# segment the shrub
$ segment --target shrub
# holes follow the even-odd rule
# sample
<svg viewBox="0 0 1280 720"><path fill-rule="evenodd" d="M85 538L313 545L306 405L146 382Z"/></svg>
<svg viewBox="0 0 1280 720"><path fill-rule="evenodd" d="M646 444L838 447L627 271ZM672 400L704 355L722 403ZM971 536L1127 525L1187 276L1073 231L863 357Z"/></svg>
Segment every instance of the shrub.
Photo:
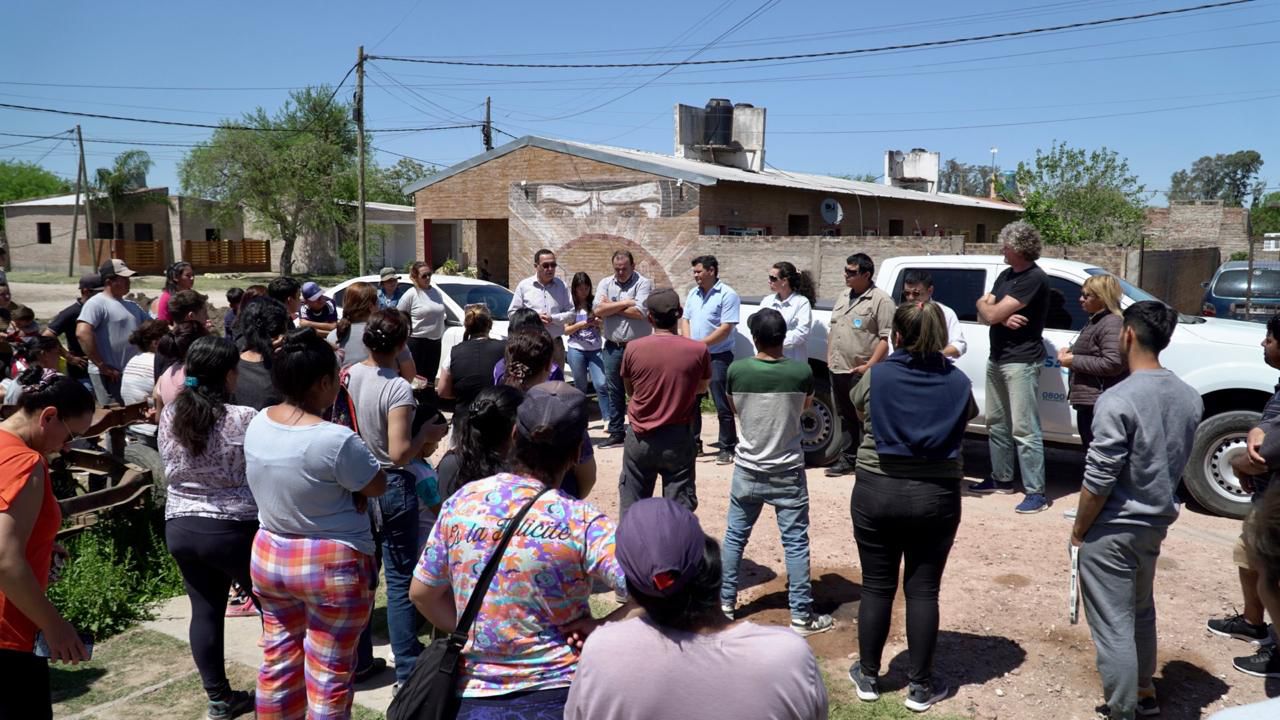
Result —
<svg viewBox="0 0 1280 720"><path fill-rule="evenodd" d="M1230 261L1244 261L1248 259L1248 253L1245 251L1236 251L1231 254L1229 258Z"/></svg>

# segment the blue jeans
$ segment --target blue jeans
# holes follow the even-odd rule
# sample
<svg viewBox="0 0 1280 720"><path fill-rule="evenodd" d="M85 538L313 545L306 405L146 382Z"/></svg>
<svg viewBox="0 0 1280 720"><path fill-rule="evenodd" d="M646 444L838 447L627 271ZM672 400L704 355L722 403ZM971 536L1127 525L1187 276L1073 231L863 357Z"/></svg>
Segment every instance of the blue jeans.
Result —
<svg viewBox="0 0 1280 720"><path fill-rule="evenodd" d="M753 528L765 503L774 507L783 546L788 577L788 598L792 621L808 621L812 612L812 596L810 574L809 521L809 501L804 467L775 472L759 472L736 465L733 474L726 532L722 546L723 573L721 595L722 604L732 605L736 602L739 568L742 555Z"/></svg>
<svg viewBox="0 0 1280 720"><path fill-rule="evenodd" d="M711 375L709 390L716 408L719 426L718 439L721 450L733 451L737 444L736 424L733 412L728 400L727 385L727 370L734 360L732 350L710 354L711 366ZM699 409L695 408L692 430L695 440L700 440L702 427L702 417ZM702 395L697 400L700 406Z"/></svg>
<svg viewBox="0 0 1280 720"><path fill-rule="evenodd" d="M590 350L586 351L568 347L566 351L566 357L574 379L574 386L585 394L587 390L587 379L589 374L591 383L595 390L601 416L606 423L611 420L610 400L605 378L605 371L601 350Z"/></svg>
<svg viewBox="0 0 1280 720"><path fill-rule="evenodd" d="M619 435L624 435L624 426L627 408L627 404L624 385L620 372L625 347L611 341L607 341L601 352L601 356L608 398L610 413L606 420L608 434L612 436ZM600 392L599 385L596 393Z"/></svg>
<svg viewBox="0 0 1280 720"><path fill-rule="evenodd" d="M395 659L396 682L407 680L423 646L416 636L422 621L419 614L409 598L409 589L418 556L418 503L411 476L399 471L388 471L386 492L376 500L381 512L380 552L382 566L386 582L388 632ZM370 628L366 627L357 647L357 668L366 668L372 661L372 644Z"/></svg>
<svg viewBox="0 0 1280 720"><path fill-rule="evenodd" d="M988 360L986 380L986 416L989 428L989 453L993 478L999 482L1013 482L1016 465L1020 467L1023 486L1027 494L1044 494L1045 480L1043 438L1038 410L1040 362L998 364Z"/></svg>

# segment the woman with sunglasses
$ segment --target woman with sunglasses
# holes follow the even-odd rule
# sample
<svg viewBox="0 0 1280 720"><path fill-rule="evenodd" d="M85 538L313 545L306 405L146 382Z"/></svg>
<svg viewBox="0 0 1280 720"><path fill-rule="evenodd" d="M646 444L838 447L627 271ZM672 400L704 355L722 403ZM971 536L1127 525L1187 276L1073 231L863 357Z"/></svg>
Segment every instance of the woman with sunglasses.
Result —
<svg viewBox="0 0 1280 720"><path fill-rule="evenodd" d="M445 308L440 291L431 285L433 270L429 264L419 261L412 264L411 273L414 286L405 292L398 303L397 309L408 314L411 320L411 329L408 346L414 361L417 374L434 385L439 367L442 345L441 341L445 330Z"/></svg>
<svg viewBox="0 0 1280 720"><path fill-rule="evenodd" d="M1120 336L1123 329L1123 317L1119 302L1123 293L1118 280L1110 274L1090 276L1083 284L1079 301L1081 306L1091 317L1069 348L1061 348L1057 357L1062 366L1070 370L1068 381L1068 402L1076 412L1078 429L1084 450L1088 450L1093 438L1092 425L1094 405L1102 392L1124 379L1128 374L1126 358L1120 347Z"/></svg>
<svg viewBox="0 0 1280 720"><path fill-rule="evenodd" d="M781 261L771 267L768 274L768 286L773 293L763 298L760 307L777 309L786 321L787 329L783 347L784 357L805 363L809 361L808 338L812 324L812 306L816 302L814 282L808 271L800 272L791 262Z"/></svg>
<svg viewBox="0 0 1280 720"><path fill-rule="evenodd" d="M0 694L0 718L52 718L49 660L72 664L89 659L88 653L75 628L62 617L46 596L54 555L66 553L54 542L63 518L52 488L46 458L89 429L95 407L94 394L77 382L59 374L42 378L24 388L16 413L0 424L0 673L10 690ZM37 632L42 633L48 659L34 654Z"/></svg>

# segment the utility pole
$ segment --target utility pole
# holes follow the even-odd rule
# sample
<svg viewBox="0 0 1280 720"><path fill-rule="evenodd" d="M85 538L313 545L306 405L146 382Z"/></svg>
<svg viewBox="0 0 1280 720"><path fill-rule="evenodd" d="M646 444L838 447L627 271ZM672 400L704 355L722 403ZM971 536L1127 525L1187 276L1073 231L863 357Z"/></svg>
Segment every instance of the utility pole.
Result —
<svg viewBox="0 0 1280 720"><path fill-rule="evenodd" d="M79 215L80 211L80 200L83 184L84 172L83 161L81 161L77 170L75 201L73 211L73 224L71 233L68 272L68 277L74 277ZM77 137L77 144L82 146L80 128L78 124L75 129Z"/></svg>
<svg viewBox="0 0 1280 720"><path fill-rule="evenodd" d="M99 263L99 257L97 244L94 238L95 229L92 219L92 185L88 175L84 152L84 146L80 126L76 126L77 143L79 147L79 172L83 179L85 190L85 197L86 242L91 256L90 264L96 269Z"/></svg>
<svg viewBox="0 0 1280 720"><path fill-rule="evenodd" d="M998 152L998 148L994 146L990 147L991 157L991 175L990 198L994 199L997 195L996 188L996 155Z"/></svg>
<svg viewBox="0 0 1280 720"><path fill-rule="evenodd" d="M488 151L493 149L491 116L491 97L486 97L485 110L485 121L482 129L482 133L485 150Z"/></svg>
<svg viewBox="0 0 1280 720"><path fill-rule="evenodd" d="M364 104L364 68L365 56L362 45L358 49L358 59L356 67L356 85L355 110L358 135L358 268L361 277L367 273L365 186L365 145Z"/></svg>

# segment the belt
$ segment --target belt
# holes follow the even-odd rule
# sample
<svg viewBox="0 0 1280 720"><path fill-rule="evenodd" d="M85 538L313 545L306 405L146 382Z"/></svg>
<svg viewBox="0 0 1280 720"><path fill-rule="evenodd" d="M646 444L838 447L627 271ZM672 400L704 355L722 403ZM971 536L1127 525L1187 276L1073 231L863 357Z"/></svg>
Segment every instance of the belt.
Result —
<svg viewBox="0 0 1280 720"><path fill-rule="evenodd" d="M620 348L625 348L629 341L623 342L616 342L612 340L606 340L605 344L614 346Z"/></svg>

